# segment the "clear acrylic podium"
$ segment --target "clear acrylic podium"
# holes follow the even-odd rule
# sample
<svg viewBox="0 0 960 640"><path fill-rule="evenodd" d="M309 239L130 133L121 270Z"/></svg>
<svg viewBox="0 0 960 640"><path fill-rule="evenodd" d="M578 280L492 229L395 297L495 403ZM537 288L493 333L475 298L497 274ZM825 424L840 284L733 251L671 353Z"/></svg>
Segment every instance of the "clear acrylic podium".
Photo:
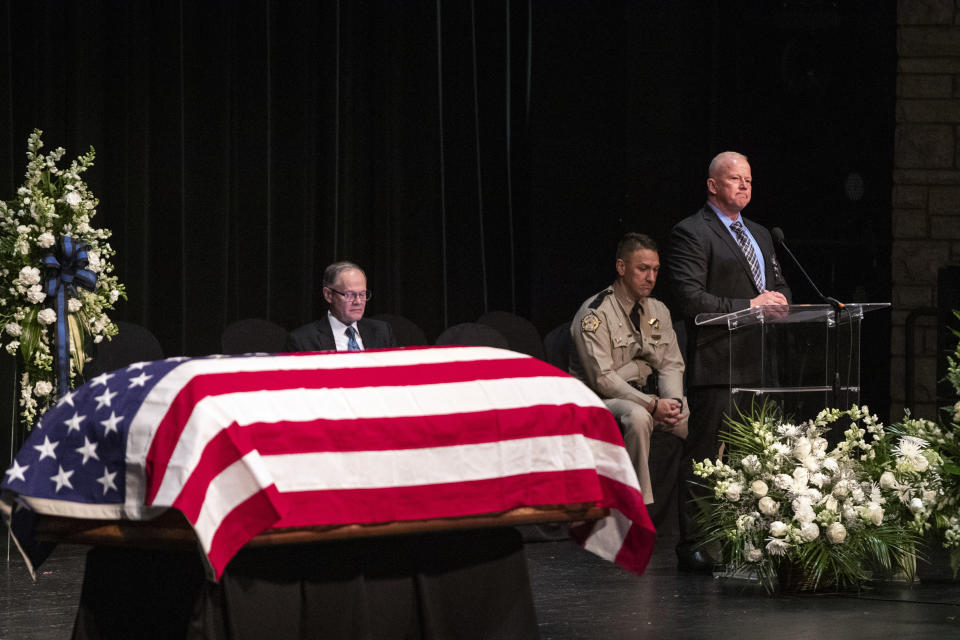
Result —
<svg viewBox="0 0 960 640"><path fill-rule="evenodd" d="M890 303L846 304L838 313L828 304L754 307L730 314L699 314L694 321L699 326L726 330L726 345L716 344L728 352L731 416L738 410L748 411L752 403L771 399L782 406L785 414L800 420L814 417L824 407L847 408L860 400L860 326L865 313L890 307Z"/></svg>

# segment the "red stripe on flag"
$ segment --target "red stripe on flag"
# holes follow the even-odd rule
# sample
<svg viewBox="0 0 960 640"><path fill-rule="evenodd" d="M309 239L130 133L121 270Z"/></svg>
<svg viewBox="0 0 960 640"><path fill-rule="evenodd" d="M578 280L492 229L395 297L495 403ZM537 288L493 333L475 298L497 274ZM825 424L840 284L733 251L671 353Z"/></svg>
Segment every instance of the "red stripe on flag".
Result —
<svg viewBox="0 0 960 640"><path fill-rule="evenodd" d="M279 515L275 509L275 505L284 503L273 485L256 493L232 510L220 523L211 541L211 547L207 556L215 575L216 580L220 578L230 560L250 539L277 521Z"/></svg>

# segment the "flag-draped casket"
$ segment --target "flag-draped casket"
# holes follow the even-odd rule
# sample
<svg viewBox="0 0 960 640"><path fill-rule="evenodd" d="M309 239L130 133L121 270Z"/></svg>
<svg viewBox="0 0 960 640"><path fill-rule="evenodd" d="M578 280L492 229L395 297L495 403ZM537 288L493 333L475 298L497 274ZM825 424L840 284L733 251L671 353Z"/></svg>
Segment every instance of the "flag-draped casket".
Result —
<svg viewBox="0 0 960 640"><path fill-rule="evenodd" d="M573 531L586 548L639 574L647 564L655 536L616 422L600 400L578 380L537 359L502 349L456 346L329 353L180 358L140 363L98 377L63 397L45 414L4 475L2 509L13 521L23 550L30 533L16 526L18 518L41 514L90 519L147 520L172 507L182 512L193 528L214 577L219 577L232 556L254 536L267 530L311 526L386 523L498 513L524 506L592 504L609 509L611 515Z"/></svg>

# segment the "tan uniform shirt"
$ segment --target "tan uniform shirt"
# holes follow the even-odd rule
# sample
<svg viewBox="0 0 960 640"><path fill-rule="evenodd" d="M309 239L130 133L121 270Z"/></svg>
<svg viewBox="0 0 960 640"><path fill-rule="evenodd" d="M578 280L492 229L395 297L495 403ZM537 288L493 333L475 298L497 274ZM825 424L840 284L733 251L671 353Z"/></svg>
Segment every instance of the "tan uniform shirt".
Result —
<svg viewBox="0 0 960 640"><path fill-rule="evenodd" d="M619 398L634 401L647 408L653 398L628 384L632 380L642 387L652 368L659 371L659 386L660 398L683 398L683 380L684 364L667 307L655 298L648 298L642 303L640 330L635 329L629 317L635 301L616 283L599 294L585 301L574 318L570 330L576 349L576 357L571 359L570 373L583 381L602 398Z"/></svg>

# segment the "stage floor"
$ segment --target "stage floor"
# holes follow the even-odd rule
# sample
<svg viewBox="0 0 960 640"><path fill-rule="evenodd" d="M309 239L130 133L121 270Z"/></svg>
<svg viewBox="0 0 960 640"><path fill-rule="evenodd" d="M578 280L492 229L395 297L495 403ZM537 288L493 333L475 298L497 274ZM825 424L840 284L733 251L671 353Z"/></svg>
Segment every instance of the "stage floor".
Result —
<svg viewBox="0 0 960 640"><path fill-rule="evenodd" d="M775 637L779 640L826 638L948 638L960 635L960 583L926 582L911 586L892 584L858 594L827 594L768 597L759 587L676 572L672 538L661 536L647 573L639 578L583 550L571 542L528 543L525 547L541 635L544 640L644 638L686 639L707 638L765 639ZM0 640L56 640L69 638L79 598L85 547L61 545L41 568L39 580L34 584L14 549L9 563L0 561Z"/></svg>

